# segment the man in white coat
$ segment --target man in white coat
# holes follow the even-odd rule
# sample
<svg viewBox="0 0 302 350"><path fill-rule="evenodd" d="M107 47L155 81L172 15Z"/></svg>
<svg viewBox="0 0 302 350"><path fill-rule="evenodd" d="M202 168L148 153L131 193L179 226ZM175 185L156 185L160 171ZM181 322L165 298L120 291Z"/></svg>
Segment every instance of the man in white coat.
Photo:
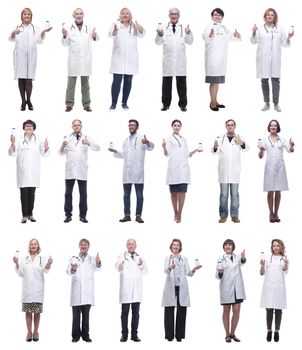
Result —
<svg viewBox="0 0 302 350"><path fill-rule="evenodd" d="M144 223L142 218L143 200L144 178L144 169L145 151L152 151L154 148L154 144L147 139L145 135L143 136L136 134L139 127L138 121L130 118L128 126L130 135L125 140L123 143L123 151L121 152L112 148L108 148L109 151L114 153L114 157L124 159L123 176L124 202L124 217L118 221L123 222L131 221L130 200L132 185L134 183L137 198L136 211L136 221L139 223Z"/></svg>
<svg viewBox="0 0 302 350"><path fill-rule="evenodd" d="M244 140L240 136L235 134L236 122L232 119L230 119L225 122L227 133L217 138L212 149L213 154L218 154L219 158L218 169L220 188L220 201L219 210L220 218L219 223L224 223L227 221L228 213L228 203L229 191L231 195L230 211L233 223L239 223L240 221L238 217L239 211L239 191L238 193L240 179L241 161L241 151L247 151L248 147Z"/></svg>
<svg viewBox="0 0 302 350"><path fill-rule="evenodd" d="M121 320L122 328L122 335L120 339L121 342L126 342L128 338L128 317L130 308L130 304L132 312L131 331L131 339L135 342L141 341L137 334L138 332L140 303L142 302L143 275L147 273L147 268L144 260L136 251L136 241L133 239L128 239L126 244L127 250L122 254L118 258L115 266L120 274L120 285L119 300L122 306Z"/></svg>
<svg viewBox="0 0 302 350"><path fill-rule="evenodd" d="M89 150L99 151L100 149L99 145L86 135L82 135L82 122L77 119L72 122L73 133L64 137L64 140L58 154L66 156L65 171L65 201L64 208L66 216L64 222L67 223L72 220L72 194L75 181L77 181L80 195L79 208L80 221L84 223L89 223L86 218L87 210L87 175L88 165L87 163Z"/></svg>
<svg viewBox="0 0 302 350"><path fill-rule="evenodd" d="M79 246L80 251L78 255L70 258L68 264L66 272L72 277L71 287L70 304L72 307L73 316L72 329L72 342L78 342L81 336L85 342L91 342L89 334L89 314L91 305L94 305L94 271L100 271L101 267L101 261L98 252L95 257L89 255L88 252L90 246L90 242L86 239L80 239ZM80 326L81 316L82 314L82 327Z"/></svg>
<svg viewBox="0 0 302 350"><path fill-rule="evenodd" d="M65 102L66 106L65 112L70 112L73 108L74 102L75 88L77 76L81 76L81 81L82 103L84 110L88 112L92 111L90 107L91 100L90 99L90 94L89 77L92 73L91 68L92 61L91 40L96 41L99 39L97 34L95 28L91 28L83 22L84 12L81 8L74 9L73 16L75 21L67 28L63 25L62 32L63 36L62 41L63 46L69 47L68 60L68 83L66 93L66 98Z"/></svg>
<svg viewBox="0 0 302 350"><path fill-rule="evenodd" d="M163 53L162 68L163 72L162 91L162 101L163 105L161 110L165 111L169 109L172 97L172 81L174 75L176 77L177 91L179 96L179 100L178 104L181 111L185 112L187 104L186 67L186 51L185 44L192 44L193 40L193 36L188 24L185 28L182 24L178 23L180 15L180 11L176 8L171 8L169 11L169 17L170 21L165 28L159 27L157 30L157 34L154 42L158 45L163 45Z"/></svg>

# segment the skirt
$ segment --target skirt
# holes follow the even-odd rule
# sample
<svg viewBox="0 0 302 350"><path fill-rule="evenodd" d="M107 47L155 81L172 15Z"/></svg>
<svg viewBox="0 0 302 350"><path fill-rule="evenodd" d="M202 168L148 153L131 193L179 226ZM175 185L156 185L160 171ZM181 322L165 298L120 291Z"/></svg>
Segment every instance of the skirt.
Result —
<svg viewBox="0 0 302 350"><path fill-rule="evenodd" d="M225 76L206 76L205 81L207 83L221 84L225 83Z"/></svg>
<svg viewBox="0 0 302 350"><path fill-rule="evenodd" d="M188 184L186 183L183 183L179 184L175 184L169 185L170 192L173 193L183 192L187 192L187 190Z"/></svg>
<svg viewBox="0 0 302 350"><path fill-rule="evenodd" d="M43 303L37 303L33 302L31 303L22 303L22 310L23 312L34 313L42 313L43 311Z"/></svg>

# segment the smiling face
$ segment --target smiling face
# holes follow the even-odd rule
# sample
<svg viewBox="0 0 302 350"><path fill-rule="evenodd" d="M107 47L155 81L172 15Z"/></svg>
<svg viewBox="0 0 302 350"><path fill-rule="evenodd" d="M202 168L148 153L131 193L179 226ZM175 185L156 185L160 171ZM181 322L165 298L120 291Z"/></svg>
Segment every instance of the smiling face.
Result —
<svg viewBox="0 0 302 350"><path fill-rule="evenodd" d="M79 24L83 23L83 21L84 13L82 9L78 8L75 11L74 9L73 16L74 18L76 23Z"/></svg>
<svg viewBox="0 0 302 350"><path fill-rule="evenodd" d="M280 244L276 241L273 241L272 245L272 249L273 255L281 255L281 248Z"/></svg>
<svg viewBox="0 0 302 350"><path fill-rule="evenodd" d="M233 248L233 244L229 243L225 243L223 248L226 254L232 254L234 249Z"/></svg>
<svg viewBox="0 0 302 350"><path fill-rule="evenodd" d="M180 14L179 10L174 8L169 11L169 18L171 23L173 24L177 24L180 16Z"/></svg>
<svg viewBox="0 0 302 350"><path fill-rule="evenodd" d="M24 131L25 135L29 137L32 136L32 135L34 131L33 125L31 124L25 124L24 129Z"/></svg>
<svg viewBox="0 0 302 350"><path fill-rule="evenodd" d="M89 244L85 241L81 241L79 245L81 255L82 254L87 254L87 253L89 249Z"/></svg>
<svg viewBox="0 0 302 350"><path fill-rule="evenodd" d="M129 9L127 9L125 8L121 10L119 18L120 18L121 23L126 24L128 24L132 22L132 15Z"/></svg>
<svg viewBox="0 0 302 350"><path fill-rule="evenodd" d="M30 9L27 8L23 9L23 10L21 14L21 20L23 24L27 24L31 23L32 19L32 13Z"/></svg>
<svg viewBox="0 0 302 350"><path fill-rule="evenodd" d="M174 255L178 255L180 252L180 243L178 241L174 241L172 244L171 249L172 254Z"/></svg>
<svg viewBox="0 0 302 350"><path fill-rule="evenodd" d="M269 132L272 134L277 134L278 130L278 125L276 121L272 121L269 126Z"/></svg>
<svg viewBox="0 0 302 350"><path fill-rule="evenodd" d="M215 10L212 16L212 20L216 23L221 23L223 18L223 16L216 11Z"/></svg>
<svg viewBox="0 0 302 350"><path fill-rule="evenodd" d="M266 12L264 18L266 24L271 25L272 25L276 23L276 13L274 11L270 10Z"/></svg>
<svg viewBox="0 0 302 350"><path fill-rule="evenodd" d="M131 121L131 123L130 121L128 125L129 133L131 134L135 134L138 128L137 124L135 122Z"/></svg>
<svg viewBox="0 0 302 350"><path fill-rule="evenodd" d="M31 255L35 255L39 253L40 252L40 248L38 240L34 239L32 239L29 243L29 248L28 248L30 256Z"/></svg>
<svg viewBox="0 0 302 350"><path fill-rule="evenodd" d="M135 252L136 246L136 241L133 239L129 239L127 242L126 246L129 253L131 254Z"/></svg>
<svg viewBox="0 0 302 350"><path fill-rule="evenodd" d="M235 129L236 127L236 123L232 120L230 120L226 122L226 126L227 134L230 135L234 135Z"/></svg>
<svg viewBox="0 0 302 350"><path fill-rule="evenodd" d="M72 124L72 128L74 133L77 134L81 133L82 125L81 121L77 120L74 120Z"/></svg>
<svg viewBox="0 0 302 350"><path fill-rule="evenodd" d="M182 124L179 122L174 122L172 126L173 132L175 134L179 134L180 130L181 130Z"/></svg>

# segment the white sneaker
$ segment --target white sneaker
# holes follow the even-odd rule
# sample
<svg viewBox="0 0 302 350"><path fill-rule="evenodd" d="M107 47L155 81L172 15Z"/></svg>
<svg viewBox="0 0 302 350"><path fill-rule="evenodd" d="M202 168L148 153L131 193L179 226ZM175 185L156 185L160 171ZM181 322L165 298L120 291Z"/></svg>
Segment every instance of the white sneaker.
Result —
<svg viewBox="0 0 302 350"><path fill-rule="evenodd" d="M270 105L266 103L262 108L261 110L264 111L266 111L270 109Z"/></svg>
<svg viewBox="0 0 302 350"><path fill-rule="evenodd" d="M277 103L275 106L274 104L274 110L277 112L281 112L281 109Z"/></svg>

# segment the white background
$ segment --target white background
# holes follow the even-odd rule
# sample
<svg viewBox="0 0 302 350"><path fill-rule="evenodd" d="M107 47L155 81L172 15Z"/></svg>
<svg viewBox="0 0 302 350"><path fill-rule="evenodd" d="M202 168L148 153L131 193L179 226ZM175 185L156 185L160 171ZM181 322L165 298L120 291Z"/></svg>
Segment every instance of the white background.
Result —
<svg viewBox="0 0 302 350"><path fill-rule="evenodd" d="M180 0L143 2L138 0L101 2L95 0L48 2L11 0L3 10L0 34L2 58L0 73L2 136L0 140L2 197L0 208L2 214L1 227L3 248L0 256L2 316L1 337L8 348L33 346L24 342L26 332L24 316L20 310L21 279L15 274L12 258L16 249L24 256L27 252L28 241L35 236L40 240L43 256L51 254L54 260L52 269L46 277L44 312L41 317L40 342L35 347L50 349L57 345L68 348L85 347L86 343L71 344L71 309L69 305L70 278L65 273L68 258L78 252L78 242L83 236L91 240L91 255L99 252L103 263L103 270L95 275L96 287L96 304L91 311L91 348L110 346L127 348L134 343L120 344L120 306L118 302L119 275L114 268L116 257L125 250L125 241L131 237L137 238L137 251L148 261L149 273L144 280L144 300L142 304L139 331L142 342L136 345L145 350L159 346L164 350L174 345L164 340L163 310L160 306L165 276L163 272L164 257L169 254L169 245L173 237L183 240L183 253L192 265L197 256L203 266L189 282L192 307L188 310L186 340L176 345L180 348L207 345L225 347L224 332L221 320L222 308L219 303L218 281L214 277L217 257L222 254L222 242L227 238L233 238L237 246L236 253L246 248L247 264L243 268L247 299L242 305L242 312L236 335L243 340L237 347L248 349L266 345L265 311L259 308L262 279L259 274L259 257L261 251L269 252L271 238L283 238L290 263L290 273L286 276L288 295L288 310L284 311L279 347L298 342L301 310L300 293L296 282L300 276L300 252L301 238L299 230L301 182L298 177L298 169L301 154L298 134L301 116L298 116L300 104L299 84L301 77L301 43L300 28L296 20L298 0L243 2L238 0L197 2ZM262 100L260 81L255 78L255 63L256 47L249 42L253 23L262 24L264 9L274 6L279 13L279 23L287 30L295 24L295 32L291 48L283 50L280 103L282 113L261 112ZM188 113L182 113L177 106L177 93L173 90L173 100L169 112L161 112L161 68L162 48L153 43L158 22L167 23L169 7L179 7L181 12L180 22L184 25L190 24L194 37L193 45L187 47L188 69ZM140 74L134 77L132 90L129 101L130 111L125 113L120 107L112 114L108 110L111 100L110 91L112 77L109 73L112 44L107 32L123 6L129 6L136 20L146 28L146 36L139 41ZM75 109L70 113L65 113L64 99L67 80L67 49L60 44L62 22L71 23L73 9L83 7L87 23L95 26L100 38L99 42L93 43L93 73L91 80L92 113L83 112L81 105L80 88L78 81ZM20 134L22 124L28 117L37 123L36 133L42 137L48 137L52 154L42 161L41 188L36 190L35 215L37 223L20 224L21 210L15 175L15 160L7 155L11 128L15 127ZM123 216L122 161L114 158L107 150L110 140L119 148L128 134L127 123L131 117L140 121L140 131L156 144L154 151L146 154L143 226L134 222L122 224L117 221ZM219 186L217 182L217 158L209 152L217 135L224 133L224 122L233 117L237 123L237 131L250 146L250 152L242 154L242 174L240 186L240 224L218 224L218 208ZM74 190L74 214L72 223L64 224L64 158L60 158L57 152L65 135L71 133L71 120L79 117L83 122L83 133L93 137L100 145L102 151L89 153L88 212L89 225L78 222L78 190ZM46 34L45 42L38 47L38 63L32 98L34 112L21 112L17 82L13 80L12 52L13 44L7 40L10 33L20 22L21 9L27 6L33 10L33 24L42 28L48 19L53 26L53 30ZM280 224L269 224L266 196L262 191L264 161L257 158L257 139L265 136L268 122L277 117L282 127L281 135L296 142L296 151L292 154L285 154L290 190L281 194ZM204 43L202 37L203 30L210 20L210 13L217 5L225 11L224 24L231 30L237 29L242 35L242 43L230 43L226 84L220 86L219 101L228 107L216 113L209 111L208 85L204 83ZM167 160L163 155L161 144L163 138L171 133L170 123L175 117L183 121L182 133L192 150L202 141L205 150L190 159L192 183L188 191L181 224L174 224L169 192L165 181ZM135 198L133 194L132 207L135 212Z"/></svg>

